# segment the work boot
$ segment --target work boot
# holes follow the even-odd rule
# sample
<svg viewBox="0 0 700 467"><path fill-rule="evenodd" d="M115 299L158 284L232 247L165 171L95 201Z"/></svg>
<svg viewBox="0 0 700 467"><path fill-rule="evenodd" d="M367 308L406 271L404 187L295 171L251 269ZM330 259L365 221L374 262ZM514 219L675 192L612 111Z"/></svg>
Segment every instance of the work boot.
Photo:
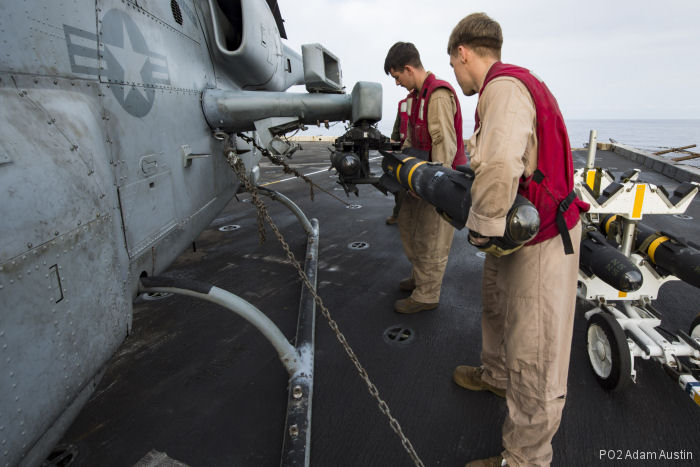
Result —
<svg viewBox="0 0 700 467"><path fill-rule="evenodd" d="M413 300L411 297L406 297L408 298L397 300L395 303L394 308L396 312L406 314L410 314L415 313L426 310L430 310L434 309L438 307L439 303L424 303Z"/></svg>
<svg viewBox="0 0 700 467"><path fill-rule="evenodd" d="M399 286L400 289L404 291L409 291L409 292L414 290L416 286L415 281L413 278L409 277L404 279L400 281Z"/></svg>
<svg viewBox="0 0 700 467"><path fill-rule="evenodd" d="M501 455L499 455L494 457L483 459L476 460L468 462L464 467L500 467L509 465L505 461Z"/></svg>
<svg viewBox="0 0 700 467"><path fill-rule="evenodd" d="M460 386L467 389L476 391L487 390L492 392L500 397L505 398L506 389L501 389L483 381L481 377L484 371L483 367L461 366L457 366L453 373L453 381Z"/></svg>
<svg viewBox="0 0 700 467"><path fill-rule="evenodd" d="M386 224L389 225L393 225L397 223L398 221L397 217L396 217L392 215L392 216L386 218Z"/></svg>

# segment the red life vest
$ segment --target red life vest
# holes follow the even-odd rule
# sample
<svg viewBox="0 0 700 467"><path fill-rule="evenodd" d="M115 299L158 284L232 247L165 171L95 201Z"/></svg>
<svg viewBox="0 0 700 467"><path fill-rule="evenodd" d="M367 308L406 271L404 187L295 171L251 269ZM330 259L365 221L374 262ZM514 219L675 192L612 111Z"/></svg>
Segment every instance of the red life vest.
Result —
<svg viewBox="0 0 700 467"><path fill-rule="evenodd" d="M407 134L408 123L409 117L409 108L412 102L411 94L398 103L398 113L400 122L399 129L400 141L402 145L406 138Z"/></svg>
<svg viewBox="0 0 700 467"><path fill-rule="evenodd" d="M527 69L513 65L504 64L499 61L493 64L486 76L479 94L483 92L489 82L498 76L509 76L520 80L527 88L534 102L536 112L538 153L537 171L529 178L521 177L518 192L534 204L540 215L540 227L538 235L526 245L536 244L561 234L567 254L573 251L568 231L579 221L579 213L588 211L590 206L577 198L573 190L573 163L567 130L556 100L544 83ZM477 106L475 131L480 125Z"/></svg>
<svg viewBox="0 0 700 467"><path fill-rule="evenodd" d="M451 91L455 99L456 107L456 112L454 118L454 125L456 136L457 150L452 165L453 169L460 165L466 164L467 160L464 149L464 143L462 135L462 121L461 110L458 98L454 90L448 82L437 79L434 74L430 73L424 82L420 91L413 91L408 99L410 112L408 124L411 128L411 144L414 148L426 151L431 151L432 147L432 139L429 132L427 120L428 104L431 95L434 90L443 87ZM429 160L433 161L430 155Z"/></svg>

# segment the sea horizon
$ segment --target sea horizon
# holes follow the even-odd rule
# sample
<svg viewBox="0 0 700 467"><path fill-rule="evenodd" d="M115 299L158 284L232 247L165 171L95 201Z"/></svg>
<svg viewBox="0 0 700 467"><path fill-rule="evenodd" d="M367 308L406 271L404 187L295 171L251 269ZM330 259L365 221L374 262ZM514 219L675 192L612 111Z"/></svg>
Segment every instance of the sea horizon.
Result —
<svg viewBox="0 0 700 467"><path fill-rule="evenodd" d="M608 142L612 139L620 143L628 145L645 150L656 150L660 149L685 146L695 144L700 145L700 119L678 118L564 118L572 147L582 147L588 143L591 129L597 130L597 142ZM308 125L307 130L296 134L312 136L341 136L345 131L346 127L342 122L332 125L327 129L322 126ZM385 135L389 136L393 128L393 120L385 118L377 123L377 128ZM469 122L465 122L463 135L466 140L472 132Z"/></svg>
<svg viewBox="0 0 700 467"><path fill-rule="evenodd" d="M590 133L594 128L597 132L597 142L608 143L612 141L639 149L644 151L655 152L666 149L695 145L690 151L695 152L700 152L700 119L676 118L660 118L654 119L640 118L565 118L571 148L583 148L588 144ZM323 126L309 125L305 131L300 131L293 134L308 136L341 136L346 130L346 124L339 122L327 129ZM383 135L389 136L393 128L393 121L386 118L377 123L377 127ZM465 122L463 135L466 140L471 134L471 122ZM687 165L700 166L700 158L685 162ZM684 155L676 152L667 157L676 157Z"/></svg>
<svg viewBox="0 0 700 467"><path fill-rule="evenodd" d="M588 142L591 129L597 130L597 142L608 142L612 139L619 143L631 146L636 148L653 152L661 149L686 146L694 144L700 145L700 119L676 118L569 118L565 118L571 146L577 148L584 147ZM341 136L345 131L346 125L339 123L327 128L308 125L307 131L296 133L312 136ZM377 123L377 128L385 135L389 136L393 128L393 121L386 118ZM465 122L463 135L466 140L471 134L471 127L469 122Z"/></svg>
<svg viewBox="0 0 700 467"><path fill-rule="evenodd" d="M597 130L597 142L609 143L611 139L619 143L645 150L654 151L667 148L686 146L693 144L700 145L700 118L568 118L564 117L571 147L581 148L588 143L591 130ZM381 132L388 136L393 128L393 123L384 118L377 126ZM464 127L464 138L467 139L471 133L471 126L467 123ZM331 135L335 133L322 133Z"/></svg>
<svg viewBox="0 0 700 467"><path fill-rule="evenodd" d="M639 149L652 151L667 148L681 147L700 143L700 119L667 118L663 119L626 118L612 119L608 118L594 119L569 119L565 118L570 141L572 147L581 147L588 142L591 130L596 129L598 142L610 142L611 139L616 141Z"/></svg>

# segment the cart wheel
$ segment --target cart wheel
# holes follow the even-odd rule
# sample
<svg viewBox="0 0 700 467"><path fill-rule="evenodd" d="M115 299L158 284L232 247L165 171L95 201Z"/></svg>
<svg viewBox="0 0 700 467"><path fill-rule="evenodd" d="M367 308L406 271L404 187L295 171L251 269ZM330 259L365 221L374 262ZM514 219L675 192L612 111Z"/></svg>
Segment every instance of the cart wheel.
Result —
<svg viewBox="0 0 700 467"><path fill-rule="evenodd" d="M623 330L615 318L608 314L603 312L593 314L588 322L587 335L587 348L590 362L593 370L601 386L607 390L618 391L625 387L631 379L631 357L628 344Z"/></svg>
<svg viewBox="0 0 700 467"><path fill-rule="evenodd" d="M700 313L699 313L692 322L690 326L689 332L690 336L696 339L700 339Z"/></svg>

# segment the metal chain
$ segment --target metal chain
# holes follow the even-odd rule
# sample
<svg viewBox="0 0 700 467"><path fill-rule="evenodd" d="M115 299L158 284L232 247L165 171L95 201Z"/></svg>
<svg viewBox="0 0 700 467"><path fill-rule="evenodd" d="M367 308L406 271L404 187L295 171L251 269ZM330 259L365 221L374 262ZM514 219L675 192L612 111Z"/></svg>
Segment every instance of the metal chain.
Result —
<svg viewBox="0 0 700 467"><path fill-rule="evenodd" d="M323 188L318 185L309 178L301 173L296 169L289 166L284 159L280 159L272 157L269 158L274 164L283 166L284 172L288 174L292 174L299 178L303 179L307 183L310 185L310 197L313 202L314 198L314 193L313 189L314 187L323 192L329 195L347 206L351 205L349 203Z"/></svg>
<svg viewBox="0 0 700 467"><path fill-rule="evenodd" d="M289 166L283 157L278 157L271 154L270 151L257 144L254 139L242 133L238 133L237 136L251 144L256 148L274 164L282 166L284 173L292 174L299 178L303 179L310 187L310 197L313 202L314 198L314 188L316 188L336 199L347 206L351 205L349 203L321 187L315 183L308 177L300 172L296 169Z"/></svg>
<svg viewBox="0 0 700 467"><path fill-rule="evenodd" d="M270 216L264 203L258 195L257 189L249 180L245 172L245 167L242 161L236 154L234 149L227 144L224 153L229 164L240 179L244 184L246 190L251 193L254 204L258 210L258 214L263 216L267 221L275 234L290 261L301 278L304 284L313 296L315 302L331 328L368 388L370 395L376 399L380 411L388 418L390 426L400 439L402 445L416 466L425 467L409 439L405 435L398 421L391 414L387 403L380 397L378 388L370 379L367 372L360 362L344 335L340 330L336 321L332 318L328 309L325 305L294 255L279 229Z"/></svg>

